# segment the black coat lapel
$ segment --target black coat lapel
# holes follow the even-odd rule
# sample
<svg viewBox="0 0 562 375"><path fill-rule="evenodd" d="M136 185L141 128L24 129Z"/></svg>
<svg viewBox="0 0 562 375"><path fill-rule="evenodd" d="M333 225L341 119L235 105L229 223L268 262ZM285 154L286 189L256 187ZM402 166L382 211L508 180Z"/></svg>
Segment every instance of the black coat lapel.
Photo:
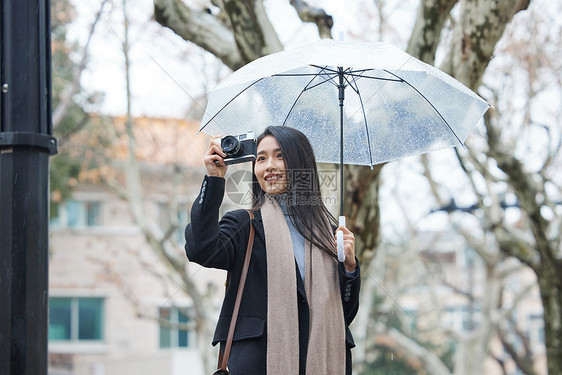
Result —
<svg viewBox="0 0 562 375"><path fill-rule="evenodd" d="M297 292L299 297L301 297L306 298L306 294L304 284L304 282L300 274L300 272L297 263L295 259L296 272L297 282Z"/></svg>

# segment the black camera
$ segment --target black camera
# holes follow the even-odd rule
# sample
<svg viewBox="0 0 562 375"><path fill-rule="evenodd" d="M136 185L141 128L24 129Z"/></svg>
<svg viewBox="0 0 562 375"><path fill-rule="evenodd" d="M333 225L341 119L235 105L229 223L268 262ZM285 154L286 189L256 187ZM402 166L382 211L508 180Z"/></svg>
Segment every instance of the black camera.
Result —
<svg viewBox="0 0 562 375"><path fill-rule="evenodd" d="M253 132L248 132L248 133L235 136L229 134L221 139L221 147L226 156L223 160L224 160L225 165L235 164L239 163L252 161L256 160L257 147L257 143Z"/></svg>

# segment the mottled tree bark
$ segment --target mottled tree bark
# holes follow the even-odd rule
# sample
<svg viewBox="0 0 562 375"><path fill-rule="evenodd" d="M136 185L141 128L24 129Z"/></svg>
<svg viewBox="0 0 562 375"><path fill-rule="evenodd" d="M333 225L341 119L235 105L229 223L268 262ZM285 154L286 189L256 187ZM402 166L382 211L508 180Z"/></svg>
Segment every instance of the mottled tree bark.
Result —
<svg viewBox="0 0 562 375"><path fill-rule="evenodd" d="M486 121L490 156L495 160L499 168L508 176L510 185L514 190L519 200L521 210L527 215L534 241L533 248L526 246L516 246L521 242L507 235L500 236L500 248L507 254L516 257L531 267L537 275L544 310L545 340L547 351L547 366L550 374L562 373L562 276L562 261L559 256L557 242L547 236L548 224L541 214L542 200L541 184L536 182L536 177L525 170L522 163L501 143L500 130L494 127L491 121ZM453 45L444 64L443 69L474 90L479 86L484 72L492 56L494 47L504 31L506 25L516 13L527 8L530 0L510 0L488 2L465 0L460 3L463 7L460 21L455 28Z"/></svg>
<svg viewBox="0 0 562 375"><path fill-rule="evenodd" d="M544 311L545 337L545 342L547 350L547 359L549 374L555 374L562 373L562 261L559 254L557 241L548 236L548 223L541 213L541 207L547 203L543 201L542 184L537 182L537 176L526 171L523 164L512 153L507 151L501 141L501 131L488 116L486 123L490 156L495 159L499 168L508 176L509 182L519 200L520 208L525 214L535 242L532 247L522 245L511 237L504 235L505 241L501 247L502 251L521 260L533 269L537 276Z"/></svg>
<svg viewBox="0 0 562 375"><path fill-rule="evenodd" d="M267 17L263 8L263 3L259 0L223 0L224 8L229 17L235 41L243 61L246 64L265 55L280 51L282 47Z"/></svg>
<svg viewBox="0 0 562 375"><path fill-rule="evenodd" d="M494 48L503 34L506 26L517 12L524 10L528 7L530 0L501 0L491 1L469 0L461 0L460 4L461 8L460 16L454 27L454 33L451 48L441 69L463 83L468 87L475 90L480 86L484 73L493 55Z"/></svg>
<svg viewBox="0 0 562 375"><path fill-rule="evenodd" d="M356 254L364 270L368 268L375 255L380 238L380 222L379 193L379 178L383 165L378 165L374 166L372 171L369 167L348 165L344 167L344 171L343 176L345 184L344 205L344 214L347 218L346 225L355 235L356 250Z"/></svg>
<svg viewBox="0 0 562 375"><path fill-rule="evenodd" d="M544 312L545 330L545 341L547 352L547 360L549 374L562 374L562 276L562 261L546 254L543 258L541 253L541 263L537 271L537 275L540 289Z"/></svg>
<svg viewBox="0 0 562 375"><path fill-rule="evenodd" d="M562 294L561 261L556 256L557 242L549 240L546 234L547 224L540 212L541 205L536 203L536 198L541 192L532 175L525 172L522 163L515 158L510 150L502 150L499 132L491 127L487 121L490 155L507 175L521 203L521 207L529 217L530 226L536 243L530 246L524 241L503 228L500 223L495 223L491 214L490 229L495 235L498 246L503 253L517 258L534 269L538 277L544 311L545 331L549 373L562 373L562 339ZM484 73L492 56L496 44L503 34L506 26L516 13L527 8L530 2L525 0L483 2L470 0L461 0L461 11L459 20L455 26L452 44L444 64L441 68L474 90L480 85ZM408 52L428 63L433 64L436 49L439 42L439 33L450 11L457 1L421 0L417 20L408 45ZM471 349L466 347L472 360L464 361L455 366L456 374L464 369L471 373L479 368L474 360L475 350L478 346L487 345L488 340L481 335L480 340L475 341Z"/></svg>
<svg viewBox="0 0 562 375"><path fill-rule="evenodd" d="M408 42L407 52L421 60L434 66L435 54L440 41L441 34L446 21L450 16L450 11L459 0L421 0L419 5L415 24Z"/></svg>
<svg viewBox="0 0 562 375"><path fill-rule="evenodd" d="M333 24L333 18L329 15L322 9L311 6L304 1L300 0L291 0L290 2L292 6L296 9L298 15L303 22L311 22L316 24L318 28L320 38L332 38L331 31Z"/></svg>
<svg viewBox="0 0 562 375"><path fill-rule="evenodd" d="M219 59L227 66L233 70L237 69L245 64L237 47L233 33L219 18L212 15L210 11L205 9L197 10L189 8L182 0L154 0L154 17L157 22L173 31L182 38L197 45L216 56Z"/></svg>

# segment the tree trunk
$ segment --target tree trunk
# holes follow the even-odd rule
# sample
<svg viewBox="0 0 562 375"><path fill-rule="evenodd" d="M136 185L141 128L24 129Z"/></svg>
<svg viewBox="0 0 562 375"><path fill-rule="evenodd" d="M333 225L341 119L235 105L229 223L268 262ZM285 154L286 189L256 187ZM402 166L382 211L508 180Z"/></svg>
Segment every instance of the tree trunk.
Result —
<svg viewBox="0 0 562 375"><path fill-rule="evenodd" d="M374 257L380 238L380 210L378 201L380 184L379 179L383 165L374 166L372 171L370 168L362 166L353 166L349 165L344 167L344 180L345 184L344 205L344 214L347 218L346 226L355 234L355 241L356 255L360 262L362 267L366 270Z"/></svg>
<svg viewBox="0 0 562 375"><path fill-rule="evenodd" d="M537 271L537 275L544 312L545 332L545 342L547 351L548 371L549 374L562 374L562 275L562 263L559 259L551 258L543 258Z"/></svg>
<svg viewBox="0 0 562 375"><path fill-rule="evenodd" d="M543 306L544 316L545 343L547 350L547 364L550 375L562 373L562 279L562 261L558 256L557 241L549 238L548 231L549 222L541 215L541 208L546 203L541 200L542 193L534 175L526 171L522 162L506 150L504 145L500 143L501 137L501 131L488 119L486 124L490 154L496 161L498 166L508 177L509 183L517 196L521 211L525 214L535 242L531 255L528 249L499 245L506 254L516 257L531 267L537 276Z"/></svg>
<svg viewBox="0 0 562 375"><path fill-rule="evenodd" d="M460 340L458 348L455 355L454 375L463 375L484 374L483 364L489 353L489 343L492 336L496 332L498 323L497 319L501 296L503 279L497 274L496 267L497 263L487 265L485 283L482 289L486 291L482 297L482 318L476 330L467 334L464 338Z"/></svg>
<svg viewBox="0 0 562 375"><path fill-rule="evenodd" d="M425 62L432 65L434 64L436 50L439 43L442 30L451 10L459 0L421 0L418 10L415 24L408 42L407 52Z"/></svg>
<svg viewBox="0 0 562 375"><path fill-rule="evenodd" d="M320 38L332 38L331 31L333 24L333 20L331 16L326 13L323 9L311 6L304 1L300 0L291 0L290 2L297 12L300 18L304 22L311 22L317 25Z"/></svg>
<svg viewBox="0 0 562 375"><path fill-rule="evenodd" d="M363 373L366 369L366 365L369 344L372 339L373 335L370 322L372 321L371 314L374 308L377 294L375 293L376 287L375 279L372 276L363 278L361 288L369 293L360 293L360 307L352 325L353 331L353 335L356 346L353 350L354 373ZM381 265L384 264L384 252L378 255L376 259L371 262L366 268L364 265L361 271L364 275L378 275L378 271L383 272Z"/></svg>
<svg viewBox="0 0 562 375"><path fill-rule="evenodd" d="M225 10L229 17L237 47L244 62L248 63L270 53L281 51L282 47L267 17L261 0L246 1L232 0L223 0Z"/></svg>
<svg viewBox="0 0 562 375"><path fill-rule="evenodd" d="M475 90L480 86L484 73L493 54L494 48L503 34L506 26L516 13L528 7L530 0L499 0L495 1L461 0L461 17L455 26L452 45L441 69L462 82L471 89Z"/></svg>

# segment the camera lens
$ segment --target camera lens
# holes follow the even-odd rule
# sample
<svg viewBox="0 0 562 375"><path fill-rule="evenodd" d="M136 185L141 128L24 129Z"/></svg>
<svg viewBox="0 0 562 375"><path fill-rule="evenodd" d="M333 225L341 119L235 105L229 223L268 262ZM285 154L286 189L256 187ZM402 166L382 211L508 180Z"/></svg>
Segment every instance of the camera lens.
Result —
<svg viewBox="0 0 562 375"><path fill-rule="evenodd" d="M240 143L239 141L236 137L229 135L222 138L221 143L221 147L225 153L229 156L233 156L237 154L240 148Z"/></svg>

